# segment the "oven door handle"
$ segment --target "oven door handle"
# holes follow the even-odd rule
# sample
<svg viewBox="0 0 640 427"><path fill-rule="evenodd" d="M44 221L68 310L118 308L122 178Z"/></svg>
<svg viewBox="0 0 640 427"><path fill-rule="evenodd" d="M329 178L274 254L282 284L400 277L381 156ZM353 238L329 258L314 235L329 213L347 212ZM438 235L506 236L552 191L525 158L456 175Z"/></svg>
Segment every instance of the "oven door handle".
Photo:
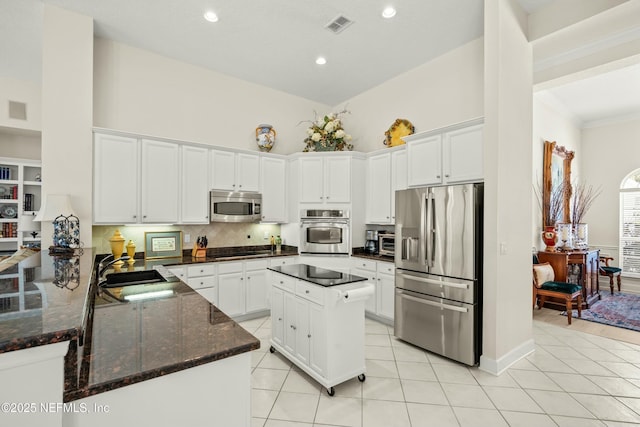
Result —
<svg viewBox="0 0 640 427"><path fill-rule="evenodd" d="M468 313L468 308L464 307L460 307L442 303L440 302L436 302L428 300L415 297L400 292L400 296L402 297L419 303L436 307L443 309L464 313Z"/></svg>
<svg viewBox="0 0 640 427"><path fill-rule="evenodd" d="M469 289L469 284L464 284L448 282L441 281L425 278L404 274L400 274L404 279L417 281L426 283L431 284L444 286L461 289Z"/></svg>

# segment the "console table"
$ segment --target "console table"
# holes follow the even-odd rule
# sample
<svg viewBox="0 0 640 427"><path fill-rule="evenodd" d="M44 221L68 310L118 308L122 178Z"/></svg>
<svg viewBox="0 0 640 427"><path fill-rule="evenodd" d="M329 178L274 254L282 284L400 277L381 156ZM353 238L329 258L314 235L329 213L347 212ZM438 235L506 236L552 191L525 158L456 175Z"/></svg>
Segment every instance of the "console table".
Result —
<svg viewBox="0 0 640 427"><path fill-rule="evenodd" d="M599 249L593 250L577 250L562 252L554 252L542 251L538 252L538 258L540 263L549 262L554 271L556 281L575 283L582 286L583 300L583 308L588 309L592 303L600 299L599 288ZM565 310L565 301L560 301L556 302L551 299L548 302L552 305L558 305L560 309Z"/></svg>

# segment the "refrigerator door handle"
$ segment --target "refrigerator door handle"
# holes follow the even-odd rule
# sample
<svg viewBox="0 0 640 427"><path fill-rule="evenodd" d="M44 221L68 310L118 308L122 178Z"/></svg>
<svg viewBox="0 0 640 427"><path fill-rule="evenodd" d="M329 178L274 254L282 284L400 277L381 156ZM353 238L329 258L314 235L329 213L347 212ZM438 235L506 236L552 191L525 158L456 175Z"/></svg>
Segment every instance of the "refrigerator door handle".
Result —
<svg viewBox="0 0 640 427"><path fill-rule="evenodd" d="M419 303L436 307L448 310L466 313L468 312L468 308L464 307L459 307L447 304L432 301L415 297L402 293L401 295L402 297Z"/></svg>
<svg viewBox="0 0 640 427"><path fill-rule="evenodd" d="M431 207L431 203L430 203L432 196L430 189L427 190L426 198L422 198L422 217L425 225L423 232L423 244L426 248L425 257L425 262L428 268L432 266L432 251L433 249L431 243L432 243L431 236L433 224L432 225Z"/></svg>
<svg viewBox="0 0 640 427"><path fill-rule="evenodd" d="M457 283L447 282L441 281L425 278L409 275L401 274L402 277L408 280L412 280L426 283L444 286L461 289L469 289L469 284Z"/></svg>
<svg viewBox="0 0 640 427"><path fill-rule="evenodd" d="M430 210L431 214L431 225L430 229L431 235L431 258L429 263L429 267L433 267L435 264L435 259L436 249L435 251L436 243L436 230L435 226L436 222L436 206L434 194L430 193L431 206Z"/></svg>

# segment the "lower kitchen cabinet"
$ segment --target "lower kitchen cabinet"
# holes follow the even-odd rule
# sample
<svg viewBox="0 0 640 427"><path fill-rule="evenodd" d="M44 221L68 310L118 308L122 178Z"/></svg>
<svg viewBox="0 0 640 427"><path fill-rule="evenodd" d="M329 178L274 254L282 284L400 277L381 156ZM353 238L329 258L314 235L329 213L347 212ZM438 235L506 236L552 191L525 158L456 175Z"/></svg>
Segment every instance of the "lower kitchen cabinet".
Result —
<svg viewBox="0 0 640 427"><path fill-rule="evenodd" d="M220 263L218 271L218 302L217 306L226 314L231 317L238 316L245 313L245 293L244 278L242 262L231 262L227 263Z"/></svg>
<svg viewBox="0 0 640 427"><path fill-rule="evenodd" d="M351 272L356 275L368 278L370 283L375 284L375 295L365 302L365 310L368 315L379 320L383 321L388 324L392 324L394 319L395 279L395 268L394 264L390 262L376 261L369 259L353 257Z"/></svg>
<svg viewBox="0 0 640 427"><path fill-rule="evenodd" d="M333 396L333 386L357 376L364 381L364 321L362 300L350 302L344 299L341 293L350 286L323 287L272 271L271 306L271 321L272 327L271 352L278 351L326 388L329 393Z"/></svg>

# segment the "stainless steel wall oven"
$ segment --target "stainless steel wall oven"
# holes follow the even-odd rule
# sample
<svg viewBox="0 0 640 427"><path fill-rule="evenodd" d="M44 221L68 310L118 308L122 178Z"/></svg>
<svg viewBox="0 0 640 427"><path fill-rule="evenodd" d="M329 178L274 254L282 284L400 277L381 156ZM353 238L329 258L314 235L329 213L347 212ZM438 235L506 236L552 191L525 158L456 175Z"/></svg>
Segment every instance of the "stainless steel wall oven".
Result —
<svg viewBox="0 0 640 427"><path fill-rule="evenodd" d="M349 217L349 212L345 210L332 210L306 209L301 211L300 230L301 228L300 241L300 253L309 254L350 254L350 243L349 232L350 228Z"/></svg>

